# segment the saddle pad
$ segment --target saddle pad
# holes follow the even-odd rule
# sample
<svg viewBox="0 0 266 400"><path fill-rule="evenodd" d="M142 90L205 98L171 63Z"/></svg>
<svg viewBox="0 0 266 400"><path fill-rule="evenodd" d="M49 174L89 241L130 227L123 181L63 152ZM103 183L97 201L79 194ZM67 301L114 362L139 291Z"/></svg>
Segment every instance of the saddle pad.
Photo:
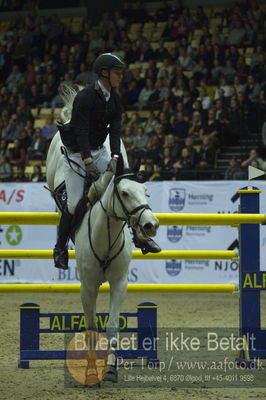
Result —
<svg viewBox="0 0 266 400"><path fill-rule="evenodd" d="M61 212L67 207L67 195L65 181L64 181L54 190L53 197L54 195L54 199L58 208Z"/></svg>
<svg viewBox="0 0 266 400"><path fill-rule="evenodd" d="M73 217L72 223L71 234L71 238L74 244L74 234L77 229L82 221L83 218L87 210L88 210L87 205L87 199L85 195L81 198L76 207L75 213ZM65 181L63 181L55 190L53 194L56 204L59 210L62 212L67 209L67 195Z"/></svg>

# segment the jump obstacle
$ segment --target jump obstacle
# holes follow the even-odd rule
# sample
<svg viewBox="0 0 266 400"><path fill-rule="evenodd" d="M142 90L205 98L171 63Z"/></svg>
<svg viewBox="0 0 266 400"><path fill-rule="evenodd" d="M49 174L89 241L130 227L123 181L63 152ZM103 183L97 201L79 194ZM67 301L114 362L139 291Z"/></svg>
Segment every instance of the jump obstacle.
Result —
<svg viewBox="0 0 266 400"><path fill-rule="evenodd" d="M20 306L20 357L18 365L19 368L29 368L29 364L30 360L39 360L66 359L67 350L40 350L40 335L44 333L74 333L86 330L86 321L83 313L40 313L40 305L33 303L25 303ZM148 350L144 346L146 340L151 340L153 344L153 338L157 337L157 305L149 302L138 304L136 313L121 313L119 321L120 325L120 333L129 333L127 332L137 333L137 338L136 349L122 350L117 350L117 356L127 359L145 358L148 364L154 366L158 363L156 346L151 346L152 348ZM108 317L108 313L97 313L98 332L105 332ZM128 319L133 317L137 318L137 328L132 328L128 327ZM41 319L49 318L49 327L44 329L40 327Z"/></svg>
<svg viewBox="0 0 266 400"><path fill-rule="evenodd" d="M266 330L261 327L260 291L266 289L266 272L260 271L260 229L259 224L266 224L266 214L259 214L259 195L261 191L256 188L249 187L238 191L240 195L240 214L155 214L159 219L161 225L227 225L239 228L240 258L239 284L240 296L240 336L244 338L247 344L247 350L241 352L239 359L249 364L249 360L255 358L266 358ZM46 314L39 314L31 319L33 310L40 310L39 305L25 303L21 308L21 317L20 358L19 367L28 368L30 359L59 359L65 358L63 350L53 351L47 351L39 350L40 333L51 333L51 327L47 330L40 329L40 318L45 316L52 318L65 314L56 313ZM57 225L59 221L58 213L0 213L0 223L5 224ZM50 258L52 253L47 250L38 250L34 252L30 250L2 250L1 256L8 256L15 258ZM209 251L182 252L173 252L165 251L159 254L161 258L182 258L188 258L192 257L208 259L212 256L217 259L218 251L214 251L216 257ZM10 285L0 284L0 292L14 292L20 286L23 292L31 291L29 286L38 290L38 285ZM133 252L133 257L146 259L159 258L158 254L142 256L141 252ZM236 252L225 252L220 252L220 257L237 258ZM151 360L157 360L157 349L153 353L144 355ZM249 342L254 334L256 338L256 347L254 350ZM141 357L137 352L133 354L129 352L125 357L130 358ZM170 288L170 284L168 291L166 287L163 291L172 292L178 292L177 288ZM194 290L190 285L183 285L184 291ZM54 290L65 290L69 292L70 288L63 288L64 284L56 286L63 286ZM156 322L156 316L150 317L145 313L146 322L150 318ZM52 291L52 285L46 285L45 292ZM153 310L156 315L157 306L152 303ZM137 328L133 331L141 336L141 331ZM31 331L33 342L27 339ZM151 285L155 287L151 291L157 292L156 285ZM135 351L143 352L142 347ZM126 313L127 316L132 316L131 313ZM75 255L70 253L71 259Z"/></svg>

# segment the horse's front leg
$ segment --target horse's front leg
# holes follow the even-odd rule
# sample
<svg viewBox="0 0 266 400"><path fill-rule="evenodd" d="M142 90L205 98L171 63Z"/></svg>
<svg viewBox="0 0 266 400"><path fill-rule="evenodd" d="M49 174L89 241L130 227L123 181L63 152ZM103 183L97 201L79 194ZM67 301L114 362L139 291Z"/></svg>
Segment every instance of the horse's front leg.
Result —
<svg viewBox="0 0 266 400"><path fill-rule="evenodd" d="M80 291L83 308L87 324L87 329L85 337L86 343L88 347L87 356L87 364L84 379L85 379L84 383L88 386L98 386L102 378L99 374L97 367L96 346L98 340L98 336L96 320L96 303L98 292L98 287L95 283L93 284L88 282L87 280L81 279L81 287Z"/></svg>
<svg viewBox="0 0 266 400"><path fill-rule="evenodd" d="M81 279L81 284L80 291L83 308L85 317L86 318L87 328L89 330L97 331L98 329L96 322L96 301L97 299L99 286L94 283L95 284L85 282Z"/></svg>
<svg viewBox="0 0 266 400"><path fill-rule="evenodd" d="M109 280L110 286L110 296L109 317L106 329L107 337L109 342L110 350L107 363L107 372L104 378L105 381L117 382L118 377L117 370L117 362L115 352L119 338L118 336L119 328L119 319L121 308L122 303L125 297L127 289L127 273L122 279L116 281L114 280Z"/></svg>

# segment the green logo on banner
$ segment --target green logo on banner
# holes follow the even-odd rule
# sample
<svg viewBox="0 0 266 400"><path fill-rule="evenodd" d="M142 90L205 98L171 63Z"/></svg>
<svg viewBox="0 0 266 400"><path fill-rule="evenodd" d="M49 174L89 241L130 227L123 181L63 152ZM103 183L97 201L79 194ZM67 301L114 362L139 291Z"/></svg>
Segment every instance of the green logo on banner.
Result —
<svg viewBox="0 0 266 400"><path fill-rule="evenodd" d="M9 245L15 246L19 244L21 242L22 238L22 231L20 227L21 226L12 225L10 226L9 226L6 232L6 240Z"/></svg>

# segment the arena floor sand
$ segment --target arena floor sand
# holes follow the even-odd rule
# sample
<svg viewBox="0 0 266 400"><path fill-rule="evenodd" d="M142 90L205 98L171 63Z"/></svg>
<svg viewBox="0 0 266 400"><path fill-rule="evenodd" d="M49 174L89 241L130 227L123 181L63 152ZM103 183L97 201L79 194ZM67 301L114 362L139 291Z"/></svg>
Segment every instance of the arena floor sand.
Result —
<svg viewBox="0 0 266 400"><path fill-rule="evenodd" d="M194 388L190 389L168 388L153 389L144 387L136 388L121 389L114 386L103 387L99 389L66 388L64 384L64 361L32 361L30 369L17 369L19 348L19 305L25 302L34 302L40 304L42 312L82 312L79 294L0 294L1 313L0 330L0 400L7 400L18 399L22 400L49 399L55 398L59 400L78 399L113 399L117 400L180 399L205 399L239 399L243 400L250 399L266 398L266 389L252 387L243 389L235 388L204 389ZM238 295L224 294L166 294L162 295L154 294L128 294L123 305L122 311L135 312L137 304L143 301L151 301L159 304L158 315L158 327L238 327L238 312L239 302ZM57 335L49 334L45 339L45 344L52 348L63 348L63 335ZM108 294L100 294L98 300L98 311L104 312L108 311ZM264 310L266 306L266 301L263 297Z"/></svg>

